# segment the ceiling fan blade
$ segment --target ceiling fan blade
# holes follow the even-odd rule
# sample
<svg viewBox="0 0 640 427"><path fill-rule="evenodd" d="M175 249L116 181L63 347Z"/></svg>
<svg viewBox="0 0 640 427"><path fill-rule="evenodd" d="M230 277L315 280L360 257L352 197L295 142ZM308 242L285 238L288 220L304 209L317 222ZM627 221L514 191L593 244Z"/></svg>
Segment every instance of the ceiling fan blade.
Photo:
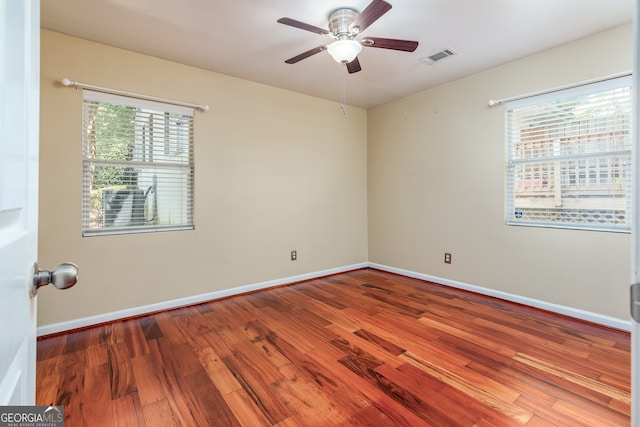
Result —
<svg viewBox="0 0 640 427"><path fill-rule="evenodd" d="M284 17L277 20L277 22L286 25L305 30L322 35L328 35L329 31L325 29L318 27L299 21L290 18Z"/></svg>
<svg viewBox="0 0 640 427"><path fill-rule="evenodd" d="M362 40L362 45L369 47L380 48L403 51L410 52L415 51L419 44L417 41L403 40L384 38L372 37L368 37Z"/></svg>
<svg viewBox="0 0 640 427"><path fill-rule="evenodd" d="M358 59L357 56L354 60L346 64L347 69L350 74L353 73L355 73L361 71L361 67Z"/></svg>
<svg viewBox="0 0 640 427"><path fill-rule="evenodd" d="M290 64L294 64L298 62L311 56L326 50L327 47L323 45L309 50L300 54L289 59L285 60L285 63Z"/></svg>
<svg viewBox="0 0 640 427"><path fill-rule="evenodd" d="M350 27L352 29L356 27L359 28L358 32L362 32L369 26L377 20L392 8L391 4L390 4L383 0L373 0L357 17Z"/></svg>

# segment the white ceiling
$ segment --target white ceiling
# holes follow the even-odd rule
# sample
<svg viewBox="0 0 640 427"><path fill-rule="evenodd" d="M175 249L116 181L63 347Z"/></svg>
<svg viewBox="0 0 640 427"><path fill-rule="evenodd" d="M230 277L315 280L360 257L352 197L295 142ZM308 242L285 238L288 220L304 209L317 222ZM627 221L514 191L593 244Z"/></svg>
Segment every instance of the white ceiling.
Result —
<svg viewBox="0 0 640 427"><path fill-rule="evenodd" d="M324 51L293 65L285 64L284 60L331 40L323 36L277 23L278 18L287 17L327 29L327 15L339 7L350 7L362 11L370 0L91 0L43 0L41 4L41 24L43 28L269 85L340 102L344 82L347 104L368 108L525 56L632 21L632 0L388 0L393 8L363 32L363 36L417 40L421 45L412 53L366 47L359 56L362 71L350 75ZM429 66L420 60L444 48L451 48L459 54Z"/></svg>

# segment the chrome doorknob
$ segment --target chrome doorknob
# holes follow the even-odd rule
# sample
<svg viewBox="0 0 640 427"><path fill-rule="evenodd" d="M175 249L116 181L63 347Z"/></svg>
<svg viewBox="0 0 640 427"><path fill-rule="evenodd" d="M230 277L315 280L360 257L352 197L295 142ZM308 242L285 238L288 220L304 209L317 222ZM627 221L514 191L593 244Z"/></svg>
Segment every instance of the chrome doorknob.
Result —
<svg viewBox="0 0 640 427"><path fill-rule="evenodd" d="M40 270L36 262L34 266L33 282L31 290L31 296L34 297L40 287L51 284L58 289L63 290L71 287L77 283L78 273L78 267L72 263L64 263L59 265L52 271Z"/></svg>

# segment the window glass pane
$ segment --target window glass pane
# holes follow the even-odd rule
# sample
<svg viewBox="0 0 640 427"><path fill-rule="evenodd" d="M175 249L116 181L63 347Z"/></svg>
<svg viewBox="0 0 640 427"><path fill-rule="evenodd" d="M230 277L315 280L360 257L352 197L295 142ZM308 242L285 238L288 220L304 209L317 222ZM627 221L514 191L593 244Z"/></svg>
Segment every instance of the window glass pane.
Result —
<svg viewBox="0 0 640 427"><path fill-rule="evenodd" d="M507 162L506 223L514 225L544 226L612 231L630 231L629 203L631 148L630 124L631 120L631 93L628 79L617 79L616 81L593 85L507 105Z"/></svg>
<svg viewBox="0 0 640 427"><path fill-rule="evenodd" d="M89 95L83 101L83 235L155 231L189 228L193 228L193 116L171 108L159 110L148 108L162 106L162 104L145 102L136 107L136 100L124 99L122 104L112 103L122 97L113 96L93 98Z"/></svg>

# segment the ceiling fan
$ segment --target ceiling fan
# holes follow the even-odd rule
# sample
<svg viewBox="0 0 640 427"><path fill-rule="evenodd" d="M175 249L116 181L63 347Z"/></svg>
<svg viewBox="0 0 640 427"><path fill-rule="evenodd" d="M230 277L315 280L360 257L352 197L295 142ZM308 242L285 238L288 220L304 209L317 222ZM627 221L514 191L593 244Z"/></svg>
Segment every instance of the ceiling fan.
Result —
<svg viewBox="0 0 640 427"><path fill-rule="evenodd" d="M311 56L326 50L337 62L345 64L349 73L359 72L361 68L358 57L363 47L370 47L412 52L417 48L419 42L415 41L373 37L367 37L357 40L358 35L392 8L391 4L383 0L373 0L361 13L352 8L341 8L334 11L328 17L328 30L286 17L281 18L276 22L332 38L334 41L326 45L319 46L286 60L285 63L294 64Z"/></svg>

